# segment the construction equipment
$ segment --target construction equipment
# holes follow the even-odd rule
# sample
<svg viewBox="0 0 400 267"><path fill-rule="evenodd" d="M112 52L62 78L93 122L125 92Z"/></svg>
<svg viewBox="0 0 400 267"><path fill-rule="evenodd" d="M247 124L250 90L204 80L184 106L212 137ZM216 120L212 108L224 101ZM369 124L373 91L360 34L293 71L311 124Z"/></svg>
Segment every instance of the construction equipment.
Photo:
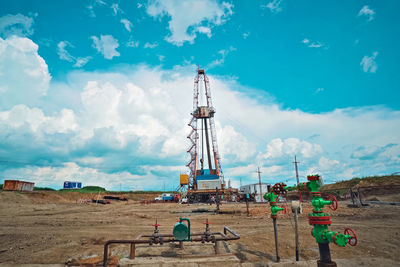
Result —
<svg viewBox="0 0 400 267"><path fill-rule="evenodd" d="M104 246L103 263L104 267L108 266L109 252L109 246L112 244L130 244L130 253L129 258L133 260L136 256L136 244L148 244L150 247L156 244L163 245L164 243L179 242L181 250L183 247L183 242L190 242L213 243L214 245L215 254L219 253L218 247L219 241L239 240L241 236L225 225L223 232L210 232L208 218L205 223L207 229L202 233L191 233L190 224L190 220L187 218L179 218L179 221L174 225L172 234L160 234L158 229L161 225L157 221L153 224L154 228L153 234L149 235L139 235L135 240L110 240L106 242Z"/></svg>
<svg viewBox="0 0 400 267"><path fill-rule="evenodd" d="M187 195L189 203L198 202L211 202L212 199L216 199L217 194L216 189L220 190L219 195L228 199L232 199L232 195L238 195L238 190L230 188L225 189L225 182L221 164L221 159L218 151L217 138L214 119L215 110L212 104L209 80L204 70L198 68L194 83L193 104L192 117L188 125L191 127L191 131L187 138L191 141L191 146L187 151L190 155L190 160L187 166L190 171L187 190Z"/></svg>

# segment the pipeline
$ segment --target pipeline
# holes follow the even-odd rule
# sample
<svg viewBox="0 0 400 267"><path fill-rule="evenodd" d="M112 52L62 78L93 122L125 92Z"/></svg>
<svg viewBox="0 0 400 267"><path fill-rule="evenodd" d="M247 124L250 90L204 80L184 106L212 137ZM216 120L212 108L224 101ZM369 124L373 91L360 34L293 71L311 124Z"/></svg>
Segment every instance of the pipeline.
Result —
<svg viewBox="0 0 400 267"><path fill-rule="evenodd" d="M135 254L136 244L148 244L151 246L154 244L158 244L163 245L164 243L179 242L181 249L184 241L191 242L199 242L203 243L208 242L214 243L215 254L218 254L218 241L225 241L236 240L240 239L240 235L227 226L224 226L223 233L219 232L210 232L209 227L208 218L205 224L206 224L206 231L203 233L192 233L188 232L189 238L183 239L179 237L178 238L173 234L159 234L158 229L160 225L156 222L153 226L155 227L153 234L149 235L139 235L136 239L132 240L111 240L107 241L104 245L103 266L106 267L108 262L108 251L109 245L114 244L130 244L130 253L129 258L134 260ZM189 219L184 218L180 218L180 222L175 225L174 230L178 224ZM230 234L228 237L228 233Z"/></svg>

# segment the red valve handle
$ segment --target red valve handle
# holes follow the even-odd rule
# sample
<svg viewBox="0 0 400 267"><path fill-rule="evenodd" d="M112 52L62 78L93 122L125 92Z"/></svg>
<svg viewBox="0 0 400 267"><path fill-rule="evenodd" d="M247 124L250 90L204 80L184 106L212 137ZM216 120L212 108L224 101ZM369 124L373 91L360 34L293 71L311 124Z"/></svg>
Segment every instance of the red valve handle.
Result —
<svg viewBox="0 0 400 267"><path fill-rule="evenodd" d="M332 203L333 204L329 205L329 207L331 210L336 210L338 207L338 202L335 196L333 195L329 195L328 198L328 200L332 201Z"/></svg>
<svg viewBox="0 0 400 267"><path fill-rule="evenodd" d="M154 224L151 226L157 226L157 227L162 225L158 224Z"/></svg>
<svg viewBox="0 0 400 267"><path fill-rule="evenodd" d="M357 237L354 231L350 228L346 228L344 231L345 236L346 235L350 235L352 237L348 240L348 244L351 246L356 246L357 244Z"/></svg>
<svg viewBox="0 0 400 267"><path fill-rule="evenodd" d="M272 189L273 191L276 195L285 194L287 191L283 188L287 185L284 183L276 183L273 187Z"/></svg>

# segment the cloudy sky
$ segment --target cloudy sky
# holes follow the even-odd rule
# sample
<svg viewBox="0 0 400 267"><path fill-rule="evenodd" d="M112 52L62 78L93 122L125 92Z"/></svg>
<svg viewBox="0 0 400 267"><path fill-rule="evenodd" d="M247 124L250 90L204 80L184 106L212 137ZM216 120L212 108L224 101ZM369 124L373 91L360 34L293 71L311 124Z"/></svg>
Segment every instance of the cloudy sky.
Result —
<svg viewBox="0 0 400 267"><path fill-rule="evenodd" d="M400 39L400 2L396 0L378 1L342 1L266 0L259 1L175 0L126 1L122 0L49 1L29 0L2 0L0 11L0 183L5 179L21 179L35 182L39 186L61 187L64 180L79 180L85 185L97 185L112 189L172 189L177 187L179 174L187 172L189 120L192 107L193 81L198 64L205 69L210 79L219 145L225 177L235 185L257 182L257 165L261 168L263 181L273 183L283 181L294 183L294 154L298 158L301 179L311 173L319 173L329 182L364 176L389 174L400 170L400 53L398 47Z"/></svg>

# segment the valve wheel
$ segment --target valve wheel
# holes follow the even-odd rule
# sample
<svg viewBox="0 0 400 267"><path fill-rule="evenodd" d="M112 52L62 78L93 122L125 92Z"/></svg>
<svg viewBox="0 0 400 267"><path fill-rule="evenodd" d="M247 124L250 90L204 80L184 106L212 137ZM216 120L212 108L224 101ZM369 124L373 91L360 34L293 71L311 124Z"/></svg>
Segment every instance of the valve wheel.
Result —
<svg viewBox="0 0 400 267"><path fill-rule="evenodd" d="M329 195L328 198L328 200L332 201L332 204L329 205L329 208L332 210L337 210L338 206L338 202L336 197L333 195Z"/></svg>
<svg viewBox="0 0 400 267"><path fill-rule="evenodd" d="M287 191L283 188L287 185L284 183L277 183L273 186L272 190L275 194L279 195L281 194L285 194Z"/></svg>
<svg viewBox="0 0 400 267"><path fill-rule="evenodd" d="M356 246L357 244L357 237L354 231L350 228L346 228L344 231L345 236L346 235L350 235L351 238L348 240L348 244L351 246Z"/></svg>

